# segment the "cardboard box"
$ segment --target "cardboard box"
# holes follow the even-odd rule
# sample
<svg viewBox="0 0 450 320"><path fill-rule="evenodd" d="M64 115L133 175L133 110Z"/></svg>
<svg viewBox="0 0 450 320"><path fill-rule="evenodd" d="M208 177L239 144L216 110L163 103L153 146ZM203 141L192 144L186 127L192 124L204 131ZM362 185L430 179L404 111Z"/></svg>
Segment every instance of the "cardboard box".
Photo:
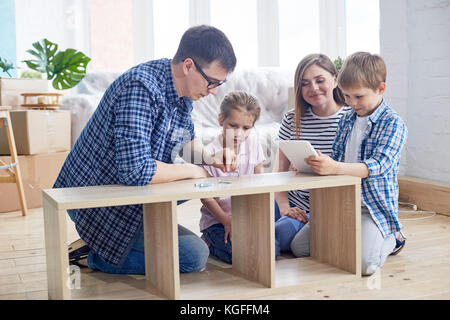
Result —
<svg viewBox="0 0 450 320"><path fill-rule="evenodd" d="M71 148L71 114L70 110L11 110L10 115L17 153L19 155L29 155L43 153L69 151ZM0 155L6 155L10 154L6 131L4 128L0 128Z"/></svg>
<svg viewBox="0 0 450 320"><path fill-rule="evenodd" d="M42 190L52 188L55 181L69 152L59 152L57 153L52 153L24 156L19 156L19 166L21 173L27 205L28 209L42 207ZM0 183L0 212L8 212L21 210L17 187L15 183ZM0 159L5 163L10 164L11 160L10 156L2 156ZM0 175L5 175L4 170L0 170Z"/></svg>
<svg viewBox="0 0 450 320"><path fill-rule="evenodd" d="M23 97L19 94L24 93L44 93L49 91L49 86L50 82L46 79L38 79L16 78L0 78L0 105L6 106L10 106L14 109L19 107L23 102Z"/></svg>

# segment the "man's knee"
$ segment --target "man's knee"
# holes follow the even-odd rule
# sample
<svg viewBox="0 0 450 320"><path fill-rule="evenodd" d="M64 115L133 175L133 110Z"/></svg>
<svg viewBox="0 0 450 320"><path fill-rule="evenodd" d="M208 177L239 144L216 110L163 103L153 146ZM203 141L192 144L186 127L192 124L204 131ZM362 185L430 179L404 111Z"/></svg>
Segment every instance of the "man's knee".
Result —
<svg viewBox="0 0 450 320"><path fill-rule="evenodd" d="M209 248L203 240L196 236L187 236L191 239L188 240L188 245L180 245L180 272L184 273L200 271L205 267L209 254Z"/></svg>

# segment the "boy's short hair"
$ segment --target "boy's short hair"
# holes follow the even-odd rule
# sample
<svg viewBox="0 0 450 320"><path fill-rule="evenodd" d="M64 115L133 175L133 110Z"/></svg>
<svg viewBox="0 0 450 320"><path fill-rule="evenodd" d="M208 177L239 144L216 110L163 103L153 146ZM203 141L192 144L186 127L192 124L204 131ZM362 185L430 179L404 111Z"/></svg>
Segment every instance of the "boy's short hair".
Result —
<svg viewBox="0 0 450 320"><path fill-rule="evenodd" d="M341 88L348 88L365 87L370 88L373 90L377 90L381 82L386 82L386 65L383 58L376 54L371 54L368 52L356 52L346 58L339 73L337 78L338 84Z"/></svg>
<svg viewBox="0 0 450 320"><path fill-rule="evenodd" d="M231 110L238 110L250 113L255 117L254 122L259 118L261 109L258 100L253 96L245 92L241 91L234 91L236 92L231 92L226 95L222 101L220 107L220 112L224 119L228 118L230 114Z"/></svg>
<svg viewBox="0 0 450 320"><path fill-rule="evenodd" d="M192 27L185 31L180 41L179 46L173 60L174 63L179 63L183 61L187 58L192 58L202 67L206 67L213 61L218 60L223 68L229 73L233 71L236 65L237 60L232 46L229 40L222 31L212 26L206 25L201 25Z"/></svg>

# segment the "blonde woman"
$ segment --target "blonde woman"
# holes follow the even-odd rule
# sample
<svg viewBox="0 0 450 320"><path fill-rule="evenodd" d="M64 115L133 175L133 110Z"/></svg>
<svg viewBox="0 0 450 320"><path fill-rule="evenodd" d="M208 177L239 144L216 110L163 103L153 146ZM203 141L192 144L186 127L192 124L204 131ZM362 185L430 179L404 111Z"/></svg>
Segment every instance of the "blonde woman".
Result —
<svg viewBox="0 0 450 320"><path fill-rule="evenodd" d="M308 140L316 150L320 150L324 154L331 155L332 147L336 134L338 123L343 114L352 109L345 105L345 100L341 91L337 85L337 78L338 72L334 64L325 54L310 54L303 58L297 66L294 83L295 108L287 112L283 118L279 132L279 138L283 140ZM276 247L276 257L282 252L291 252L298 256L309 255L309 245L306 251L303 246L291 247L292 238L307 224L309 217L309 192L305 190L294 190L287 192L280 192L276 194L276 216L280 216L275 225ZM277 165L274 170L277 172L289 171L291 164L283 152L279 149Z"/></svg>

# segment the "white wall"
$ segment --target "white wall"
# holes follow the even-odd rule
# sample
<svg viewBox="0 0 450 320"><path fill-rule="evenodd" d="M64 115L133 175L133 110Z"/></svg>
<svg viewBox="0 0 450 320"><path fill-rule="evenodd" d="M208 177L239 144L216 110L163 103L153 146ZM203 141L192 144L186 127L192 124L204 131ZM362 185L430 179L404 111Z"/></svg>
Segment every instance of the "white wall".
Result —
<svg viewBox="0 0 450 320"><path fill-rule="evenodd" d="M406 149L403 153L401 163L400 174L442 181L450 182L450 0L380 0L380 52L387 62L388 72L386 99L394 109L398 111L407 124L409 133Z"/></svg>

